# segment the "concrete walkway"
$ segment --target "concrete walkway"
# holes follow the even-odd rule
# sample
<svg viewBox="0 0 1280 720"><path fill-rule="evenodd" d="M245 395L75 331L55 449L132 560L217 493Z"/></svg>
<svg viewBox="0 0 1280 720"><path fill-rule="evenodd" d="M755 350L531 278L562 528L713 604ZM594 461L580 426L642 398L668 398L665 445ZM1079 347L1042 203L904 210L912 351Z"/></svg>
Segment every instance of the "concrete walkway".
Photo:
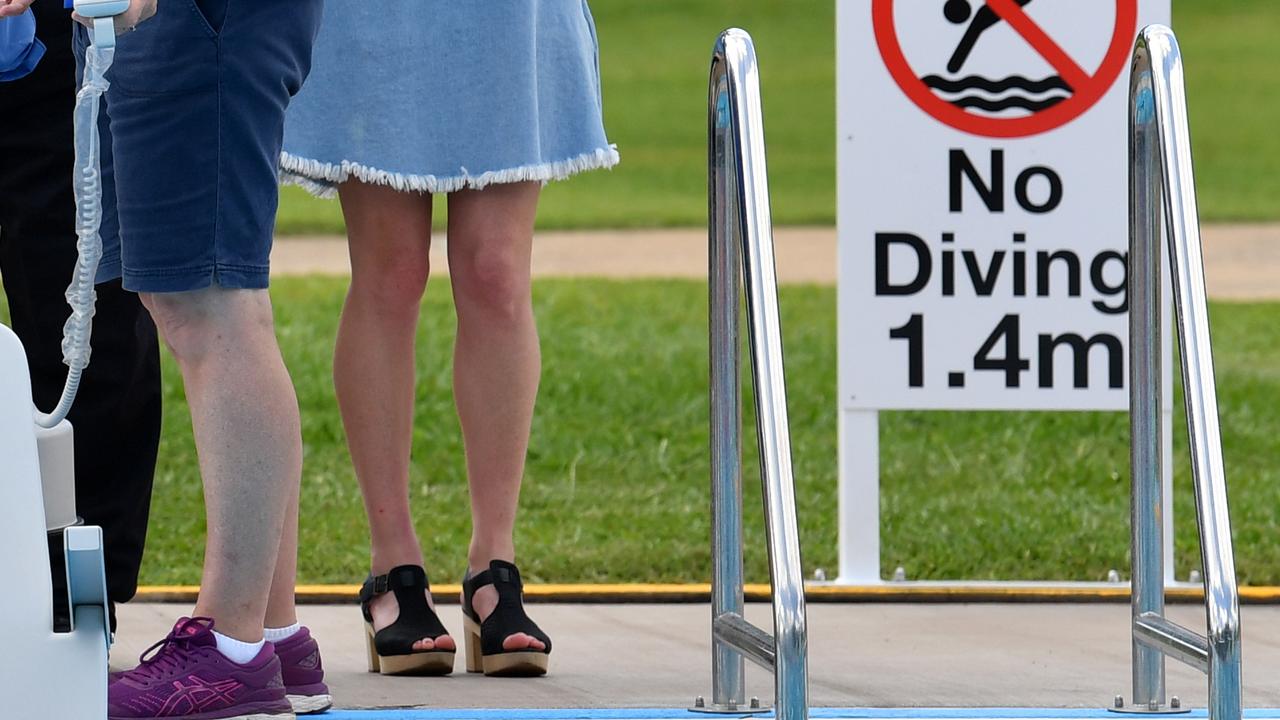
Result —
<svg viewBox="0 0 1280 720"><path fill-rule="evenodd" d="M879 707L1104 707L1118 694L1130 695L1128 604L812 604L808 607L810 691L813 706ZM497 679L465 674L461 656L453 676L445 678L397 678L366 673L362 623L357 606L302 606L299 615L321 642L328 680L339 707L530 708L679 708L710 692L709 611L704 604L668 605L534 605L531 613L556 642L550 676L536 680ZM1245 702L1250 707L1280 706L1280 606L1243 607ZM166 633L175 618L191 611L184 605L132 604L120 608L120 633L112 655L114 665L130 666L139 652ZM1167 689L1194 707L1204 707L1207 680L1196 671L1169 660ZM747 693L772 702L772 680L762 671L748 665ZM1204 628L1204 611L1194 605L1170 606L1170 618L1193 628ZM750 604L747 615L755 624L770 627L768 604ZM457 606L442 606L442 620L457 634L462 627Z"/></svg>
<svg viewBox="0 0 1280 720"><path fill-rule="evenodd" d="M706 230L696 229L554 232L540 233L535 242L533 269L537 277L680 278L705 279L708 271ZM1215 299L1244 300L1280 299L1280 224L1255 225L1207 225L1202 232L1209 294ZM782 283L834 284L837 276L835 228L780 228L774 231L779 279ZM339 237L278 238L272 260L273 275L350 274L345 238ZM448 273L443 238L432 249L432 268L439 272Z"/></svg>

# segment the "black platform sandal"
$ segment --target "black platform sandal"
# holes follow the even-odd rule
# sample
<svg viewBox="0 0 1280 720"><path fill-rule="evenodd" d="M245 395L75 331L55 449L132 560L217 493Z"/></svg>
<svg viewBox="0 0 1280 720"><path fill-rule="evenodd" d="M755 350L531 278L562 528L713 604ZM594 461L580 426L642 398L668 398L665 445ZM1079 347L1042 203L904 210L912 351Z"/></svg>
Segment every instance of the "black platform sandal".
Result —
<svg viewBox="0 0 1280 720"><path fill-rule="evenodd" d="M509 562L492 560L489 569L463 579L463 606L467 656L467 671L474 673L482 672L488 676L527 677L547 674L551 640L525 613L522 601L522 582L518 568ZM474 592L487 585L494 585L500 599L494 610L482 623L473 606ZM518 633L524 633L545 643L545 650L524 649L508 651L503 648L504 639Z"/></svg>
<svg viewBox="0 0 1280 720"><path fill-rule="evenodd" d="M414 650L413 645L421 639L437 640L449 634L436 614L427 603L425 594L429 589L428 577L421 566L403 565L392 569L388 574L367 578L360 591L361 608L365 621L369 672L380 672L386 675L444 675L452 672L455 658L455 650ZM375 632L370 607L373 597L392 591L399 606L399 617L390 625Z"/></svg>

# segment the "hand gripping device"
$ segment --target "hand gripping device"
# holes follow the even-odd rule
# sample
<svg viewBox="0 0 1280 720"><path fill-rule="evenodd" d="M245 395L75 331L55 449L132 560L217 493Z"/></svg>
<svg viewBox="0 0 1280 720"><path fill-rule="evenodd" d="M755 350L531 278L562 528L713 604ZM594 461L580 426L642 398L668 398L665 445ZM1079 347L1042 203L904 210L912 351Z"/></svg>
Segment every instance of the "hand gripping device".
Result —
<svg viewBox="0 0 1280 720"><path fill-rule="evenodd" d="M115 42L114 17L127 12L130 6L130 0L74 0L73 6L76 12L83 17L92 20L92 44L103 49L114 48Z"/></svg>

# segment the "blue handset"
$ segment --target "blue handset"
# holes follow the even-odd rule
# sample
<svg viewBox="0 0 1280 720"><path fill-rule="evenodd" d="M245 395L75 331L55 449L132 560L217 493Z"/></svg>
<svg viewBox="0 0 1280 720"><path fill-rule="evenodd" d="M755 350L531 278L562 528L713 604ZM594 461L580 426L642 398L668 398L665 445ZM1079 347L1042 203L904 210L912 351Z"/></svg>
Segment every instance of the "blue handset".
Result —
<svg viewBox="0 0 1280 720"><path fill-rule="evenodd" d="M113 18L127 11L130 6L130 0L74 0L71 4L75 11L82 16L93 20L93 43L104 49L113 48L115 44L115 32Z"/></svg>
<svg viewBox="0 0 1280 720"><path fill-rule="evenodd" d="M129 0L74 0L72 5L79 14L87 18L112 17L126 12L129 8L130 4Z"/></svg>

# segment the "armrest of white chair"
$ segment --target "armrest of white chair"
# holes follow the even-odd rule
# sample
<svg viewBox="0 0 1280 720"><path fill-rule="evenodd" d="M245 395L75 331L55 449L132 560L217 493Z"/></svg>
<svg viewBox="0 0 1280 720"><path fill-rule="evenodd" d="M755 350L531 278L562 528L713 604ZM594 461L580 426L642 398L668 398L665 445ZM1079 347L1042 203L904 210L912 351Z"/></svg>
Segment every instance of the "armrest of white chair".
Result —
<svg viewBox="0 0 1280 720"><path fill-rule="evenodd" d="M64 542L68 588L70 597L71 613L74 631L75 620L84 610L93 612L96 616L100 611L106 646L110 647L112 641L109 624L102 533L101 528L96 526L67 527L64 531Z"/></svg>

